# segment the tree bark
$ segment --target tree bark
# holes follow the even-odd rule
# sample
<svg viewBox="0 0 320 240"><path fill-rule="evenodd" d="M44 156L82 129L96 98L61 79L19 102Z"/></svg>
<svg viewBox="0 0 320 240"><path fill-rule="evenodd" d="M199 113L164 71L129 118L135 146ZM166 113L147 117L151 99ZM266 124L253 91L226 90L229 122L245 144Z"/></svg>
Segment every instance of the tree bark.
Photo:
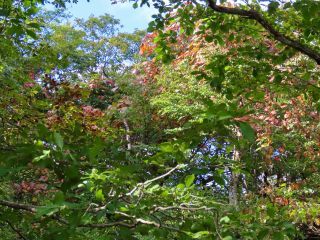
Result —
<svg viewBox="0 0 320 240"><path fill-rule="evenodd" d="M126 133L125 137L126 135L127 146L127 150L130 151L132 150L132 145L131 141L130 130L129 125L126 119L124 119L123 122L125 127Z"/></svg>
<svg viewBox="0 0 320 240"><path fill-rule="evenodd" d="M230 168L229 171L230 171L230 175L229 194L229 204L237 208L238 206L238 189L239 179L240 175ZM240 153L236 148L236 146L234 146L233 155L233 161L234 165L235 163L240 161Z"/></svg>

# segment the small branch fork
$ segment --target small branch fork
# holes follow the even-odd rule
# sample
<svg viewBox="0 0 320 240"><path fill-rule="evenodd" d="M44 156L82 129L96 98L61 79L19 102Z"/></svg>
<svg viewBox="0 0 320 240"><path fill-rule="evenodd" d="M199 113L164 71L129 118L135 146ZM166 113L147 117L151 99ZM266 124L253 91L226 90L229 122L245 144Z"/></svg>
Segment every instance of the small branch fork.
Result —
<svg viewBox="0 0 320 240"><path fill-rule="evenodd" d="M172 173L177 170L180 169L184 168L187 165L183 164L179 164L177 165L171 169L167 172L163 174L152 179L146 181L142 183L138 183L136 187L132 189L129 193L125 194L128 196L132 196L136 191L144 188L151 184L151 183L161 179L164 178Z"/></svg>
<svg viewBox="0 0 320 240"><path fill-rule="evenodd" d="M148 186L152 183L168 176L177 170L185 168L188 165L186 164L179 164L162 175L146 181L142 183L138 183L136 187L132 189L129 193L125 194L128 196L132 196L137 190L145 189L144 188ZM201 144L199 144L199 145L193 152L187 160L190 161L194 158L200 149L201 148L200 146ZM206 144L208 140L206 140L203 144L205 144Z"/></svg>
<svg viewBox="0 0 320 240"><path fill-rule="evenodd" d="M283 44L287 46L291 47L300 52L308 56L317 62L318 65L320 65L320 53L319 53L312 49L308 46L285 35L276 30L262 15L262 14L252 9L248 10L246 10L238 8L232 8L219 5L217 5L215 0L208 0L208 4L211 9L217 12L246 17L255 20L277 40Z"/></svg>

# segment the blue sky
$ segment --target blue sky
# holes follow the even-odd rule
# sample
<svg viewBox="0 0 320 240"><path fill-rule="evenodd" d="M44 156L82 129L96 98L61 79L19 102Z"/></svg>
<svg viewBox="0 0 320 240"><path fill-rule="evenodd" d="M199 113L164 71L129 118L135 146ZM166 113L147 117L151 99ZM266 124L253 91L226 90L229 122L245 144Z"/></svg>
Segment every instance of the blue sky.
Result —
<svg viewBox="0 0 320 240"><path fill-rule="evenodd" d="M134 9L132 6L132 2L130 3L125 3L111 4L111 0L91 0L88 2L85 0L81 0L76 4L69 4L68 9L74 17L79 18L87 18L92 14L96 16L102 15L106 13L112 15L116 18L120 20L121 24L124 26L122 30L126 32L131 32L135 29L147 29L148 23L152 20L151 15L155 14L156 10L152 8L145 6L141 8Z"/></svg>

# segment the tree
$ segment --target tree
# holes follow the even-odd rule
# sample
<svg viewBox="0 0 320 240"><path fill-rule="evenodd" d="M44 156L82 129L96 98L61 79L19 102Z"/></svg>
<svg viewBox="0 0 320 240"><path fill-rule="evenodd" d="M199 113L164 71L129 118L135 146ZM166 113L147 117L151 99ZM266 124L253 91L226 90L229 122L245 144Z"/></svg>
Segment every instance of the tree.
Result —
<svg viewBox="0 0 320 240"><path fill-rule="evenodd" d="M1 180L0 217L3 240L18 237L22 239L251 239L292 239L317 235L319 202L316 196L318 191L319 127L319 107L318 34L316 28L319 19L317 2L304 0L287 3L274 1L230 3L209 1L153 1L136 1L133 6L153 4L159 11L140 45L144 32L118 33L119 22L108 15L76 21L75 25L56 21L35 31L35 40L26 35L27 31L17 35L18 30L9 31L11 25L3 24L3 52L9 53L7 58L1 62L1 115L0 174ZM15 0L8 4L24 14L30 4L36 9L42 2L24 0L20 5ZM26 22L51 15L35 13L22 19ZM64 6L65 1L54 1L59 6ZM17 44L17 39L27 39L23 44ZM139 44L141 56L137 55ZM10 19L21 17L13 15Z"/></svg>

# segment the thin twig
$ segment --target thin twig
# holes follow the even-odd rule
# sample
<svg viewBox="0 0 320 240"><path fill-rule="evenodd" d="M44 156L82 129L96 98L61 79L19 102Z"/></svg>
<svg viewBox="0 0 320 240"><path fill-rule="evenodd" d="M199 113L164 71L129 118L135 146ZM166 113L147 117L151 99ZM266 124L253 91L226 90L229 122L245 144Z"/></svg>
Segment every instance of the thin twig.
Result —
<svg viewBox="0 0 320 240"><path fill-rule="evenodd" d="M125 195L130 196L138 190L147 186L153 182L154 182L163 178L164 178L172 173L177 170L180 169L184 168L187 165L183 164L178 164L178 165L171 169L167 172L163 174L152 179L146 181L142 183L138 183L136 187L133 188L130 192Z"/></svg>
<svg viewBox="0 0 320 240"><path fill-rule="evenodd" d="M21 239L26 240L27 240L27 238L23 236L21 232L13 226L13 224L9 221L7 220L5 221L10 227Z"/></svg>

